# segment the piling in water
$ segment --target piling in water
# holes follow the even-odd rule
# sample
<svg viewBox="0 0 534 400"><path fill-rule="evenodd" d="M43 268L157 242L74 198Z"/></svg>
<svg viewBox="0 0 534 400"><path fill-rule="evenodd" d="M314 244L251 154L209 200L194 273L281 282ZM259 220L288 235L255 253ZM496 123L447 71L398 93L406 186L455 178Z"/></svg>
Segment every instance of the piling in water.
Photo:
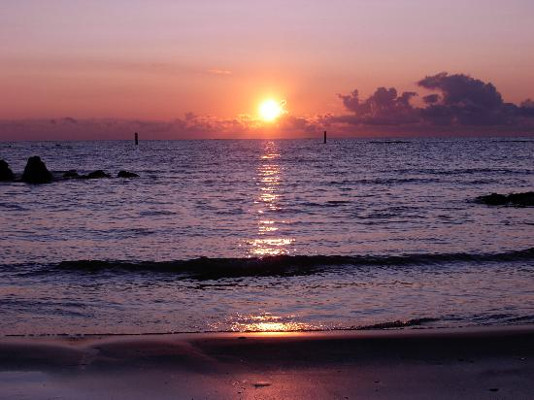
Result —
<svg viewBox="0 0 534 400"><path fill-rule="evenodd" d="M327 140L327 132L325 131L324 130L323 143L326 144Z"/></svg>
<svg viewBox="0 0 534 400"><path fill-rule="evenodd" d="M139 133L135 132L135 145L137 146L139 143L138 138L138 134Z"/></svg>

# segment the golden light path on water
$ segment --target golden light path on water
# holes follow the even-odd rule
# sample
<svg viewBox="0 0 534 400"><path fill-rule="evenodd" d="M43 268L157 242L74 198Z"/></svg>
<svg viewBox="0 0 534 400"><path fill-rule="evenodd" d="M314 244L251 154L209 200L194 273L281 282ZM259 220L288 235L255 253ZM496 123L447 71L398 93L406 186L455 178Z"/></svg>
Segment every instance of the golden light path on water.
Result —
<svg viewBox="0 0 534 400"><path fill-rule="evenodd" d="M264 152L261 156L257 171L258 196L253 203L258 207L257 213L258 215L258 238L253 239L248 242L250 246L249 254L255 257L274 256L288 254L295 239L290 237L274 235L279 229L278 224L283 223L275 218L277 212L280 208L279 204L280 200L279 188L282 178L282 169L277 161L280 157L276 142L267 142L265 146Z"/></svg>
<svg viewBox="0 0 534 400"><path fill-rule="evenodd" d="M257 237L248 241L250 257L264 257L290 254L295 239L291 237L277 234L280 229L279 225L285 222L276 218L280 209L281 196L279 192L279 187L283 178L282 170L278 162L280 155L276 142L267 142L260 158L256 176L258 189L258 194L254 202L257 214ZM270 313L263 313L258 315L238 316L232 323L231 331L244 332L283 332L307 330L315 328L307 324L296 321L296 316L281 317Z"/></svg>

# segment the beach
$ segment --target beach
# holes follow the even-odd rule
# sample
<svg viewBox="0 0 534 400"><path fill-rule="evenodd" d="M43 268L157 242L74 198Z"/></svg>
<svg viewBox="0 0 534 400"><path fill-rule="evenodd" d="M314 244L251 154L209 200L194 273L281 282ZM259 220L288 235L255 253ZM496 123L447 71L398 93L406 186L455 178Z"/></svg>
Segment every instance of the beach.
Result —
<svg viewBox="0 0 534 400"><path fill-rule="evenodd" d="M401 399L534 400L534 0L488 1L361 0L93 1L4 0L0 4L0 201L0 400Z"/></svg>
<svg viewBox="0 0 534 400"><path fill-rule="evenodd" d="M534 329L530 326L462 329L422 329L366 331L267 333L224 333L120 336L116 335L5 337L0 340L0 398L5 399L214 399L270 399L278 398L313 399L529 399L534 391Z"/></svg>

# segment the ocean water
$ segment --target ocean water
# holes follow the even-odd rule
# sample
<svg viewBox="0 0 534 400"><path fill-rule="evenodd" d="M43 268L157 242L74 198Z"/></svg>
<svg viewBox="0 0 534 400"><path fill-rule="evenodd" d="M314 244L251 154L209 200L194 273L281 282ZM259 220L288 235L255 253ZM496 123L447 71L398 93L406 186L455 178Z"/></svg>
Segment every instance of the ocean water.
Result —
<svg viewBox="0 0 534 400"><path fill-rule="evenodd" d="M56 177L73 168L83 174L100 168L114 175L121 169L139 173L139 179L61 180L48 184L0 183L0 335L196 332L203 331L262 331L356 329L399 327L430 328L534 323L534 207L491 207L472 202L475 197L494 192L507 193L534 190L534 138L471 138L467 139L373 139L331 140L325 145L315 140L142 141L137 148L132 142L34 142L0 143L0 158L8 161L13 170L20 175L29 156L39 155Z"/></svg>

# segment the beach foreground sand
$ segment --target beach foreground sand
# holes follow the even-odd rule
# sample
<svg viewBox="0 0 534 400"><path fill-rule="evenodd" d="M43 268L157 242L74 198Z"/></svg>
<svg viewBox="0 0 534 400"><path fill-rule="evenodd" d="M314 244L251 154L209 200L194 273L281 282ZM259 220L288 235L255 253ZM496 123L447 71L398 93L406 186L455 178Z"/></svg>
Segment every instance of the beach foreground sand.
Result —
<svg viewBox="0 0 534 400"><path fill-rule="evenodd" d="M410 399L530 399L534 392L534 327L529 327L451 330L447 329L421 330L301 333L193 334L124 336L47 337L7 337L0 340L0 398L7 399Z"/></svg>

